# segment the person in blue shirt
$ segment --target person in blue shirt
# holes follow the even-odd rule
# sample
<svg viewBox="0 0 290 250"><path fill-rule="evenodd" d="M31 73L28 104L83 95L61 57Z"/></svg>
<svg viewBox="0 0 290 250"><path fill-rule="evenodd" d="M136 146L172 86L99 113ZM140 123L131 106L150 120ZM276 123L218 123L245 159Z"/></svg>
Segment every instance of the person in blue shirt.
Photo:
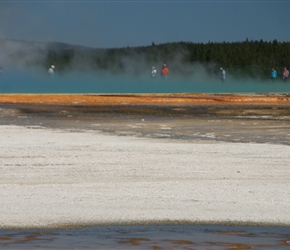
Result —
<svg viewBox="0 0 290 250"><path fill-rule="evenodd" d="M277 71L273 68L272 67L271 75L271 79L274 80L277 78Z"/></svg>

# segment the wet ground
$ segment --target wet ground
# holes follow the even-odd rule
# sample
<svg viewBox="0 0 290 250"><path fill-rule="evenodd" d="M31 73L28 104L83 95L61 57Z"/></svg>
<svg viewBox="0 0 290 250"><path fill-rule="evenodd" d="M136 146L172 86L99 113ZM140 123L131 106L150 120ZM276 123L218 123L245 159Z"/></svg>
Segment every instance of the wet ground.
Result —
<svg viewBox="0 0 290 250"><path fill-rule="evenodd" d="M26 126L35 128L44 127L55 129L77 130L94 130L102 133L123 136L133 136L163 140L180 140L190 142L212 141L265 143L290 145L290 104L182 104L160 105L155 104L113 105L108 104L96 106L91 105L39 104L19 103L0 104L0 125L13 125ZM74 229L36 230L0 230L0 249L7 249L143 249L290 249L290 227L234 227L208 225L204 226L168 225L158 226L104 226Z"/></svg>
<svg viewBox="0 0 290 250"><path fill-rule="evenodd" d="M0 248L3 249L153 249L157 250L168 249L208 249L222 250L229 249L241 250L252 249L266 249L285 250L290 248L290 232L288 227L246 227L216 226L204 225L200 226L180 225L163 225L156 226L148 225L146 226L104 226L74 229L58 230L32 230L0 231Z"/></svg>
<svg viewBox="0 0 290 250"><path fill-rule="evenodd" d="M152 138L191 141L207 140L212 141L268 143L290 145L290 105L254 104L196 104L174 105L159 105L153 104L139 105L103 105L99 106L85 105L62 105L40 104L2 104L0 107L0 124L5 125L10 125L40 126L52 128L78 130L96 130L103 133L124 136L134 136Z"/></svg>

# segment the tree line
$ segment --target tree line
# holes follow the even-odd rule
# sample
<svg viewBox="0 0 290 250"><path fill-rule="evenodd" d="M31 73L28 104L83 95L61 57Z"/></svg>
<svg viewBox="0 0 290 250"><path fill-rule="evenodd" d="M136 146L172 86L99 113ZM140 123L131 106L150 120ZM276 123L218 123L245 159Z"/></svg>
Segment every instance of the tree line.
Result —
<svg viewBox="0 0 290 250"><path fill-rule="evenodd" d="M275 68L278 72L278 76L281 75L284 67L290 68L290 42L266 41L250 41L247 39L242 42L228 42L218 43L214 42L202 43L182 42L159 44L153 43L149 46L119 48L105 49L96 49L80 47L73 47L58 49L48 49L44 65L55 64L60 72L72 69L106 72L117 74L127 73L134 74L140 74L150 71L151 66L161 66L165 62L168 66L171 73L186 76L195 75L196 65L202 66L208 75L215 75L219 73L220 66L222 67L234 77L246 77L265 79L270 78L271 68Z"/></svg>

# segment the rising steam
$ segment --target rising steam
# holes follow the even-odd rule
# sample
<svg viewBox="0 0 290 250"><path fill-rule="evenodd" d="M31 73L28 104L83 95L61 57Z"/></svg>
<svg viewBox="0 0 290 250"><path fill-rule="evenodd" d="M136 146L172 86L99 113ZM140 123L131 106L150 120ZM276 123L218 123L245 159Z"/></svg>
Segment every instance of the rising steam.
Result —
<svg viewBox="0 0 290 250"><path fill-rule="evenodd" d="M48 51L52 49L52 44L46 43L13 41L13 40L0 40L0 65L4 71L0 79L0 92L9 93L19 92L20 93L202 93L251 92L289 92L290 90L288 85L281 82L274 83L270 81L260 81L242 78L227 72L227 78L225 82L220 81L219 69L222 65L209 64L205 67L199 63L192 64L183 61L184 56L182 52L169 60L148 61L143 54L125 55L120 58L119 64L107 62L108 69L103 69L95 67L93 61L89 61L87 55L91 53L91 49L79 48L82 52L75 55L68 66L63 71L58 64L47 60ZM161 67L165 62L169 68L170 72L168 79L164 80L160 75ZM51 64L55 64L55 75L53 79L49 77L47 71ZM152 66L155 66L157 70L157 78L153 80L150 76ZM102 56L105 50L94 50L96 56ZM60 44L56 48L61 48Z"/></svg>

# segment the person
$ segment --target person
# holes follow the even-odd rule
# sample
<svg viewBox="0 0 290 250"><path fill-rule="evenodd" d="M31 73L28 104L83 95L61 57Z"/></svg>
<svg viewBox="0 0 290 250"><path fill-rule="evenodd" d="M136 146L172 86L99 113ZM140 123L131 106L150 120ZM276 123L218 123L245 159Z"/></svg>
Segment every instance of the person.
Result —
<svg viewBox="0 0 290 250"><path fill-rule="evenodd" d="M157 71L155 67L153 65L151 72L151 76L154 80L156 77Z"/></svg>
<svg viewBox="0 0 290 250"><path fill-rule="evenodd" d="M221 73L221 79L223 82L226 78L226 74L225 70L221 67L220 69Z"/></svg>
<svg viewBox="0 0 290 250"><path fill-rule="evenodd" d="M3 69L1 65L0 67L0 77L2 75L3 71Z"/></svg>
<svg viewBox="0 0 290 250"><path fill-rule="evenodd" d="M276 79L277 75L277 71L273 68L272 67L271 75L271 79L274 80Z"/></svg>
<svg viewBox="0 0 290 250"><path fill-rule="evenodd" d="M54 75L54 72L55 66L53 65L52 64L48 71L49 75L52 76Z"/></svg>
<svg viewBox="0 0 290 250"><path fill-rule="evenodd" d="M287 80L289 76L289 72L286 67L284 67L283 76L282 74L282 78L284 81L288 81Z"/></svg>
<svg viewBox="0 0 290 250"><path fill-rule="evenodd" d="M166 64L164 64L161 70L161 74L164 78L168 78L167 77L169 74L169 70Z"/></svg>

